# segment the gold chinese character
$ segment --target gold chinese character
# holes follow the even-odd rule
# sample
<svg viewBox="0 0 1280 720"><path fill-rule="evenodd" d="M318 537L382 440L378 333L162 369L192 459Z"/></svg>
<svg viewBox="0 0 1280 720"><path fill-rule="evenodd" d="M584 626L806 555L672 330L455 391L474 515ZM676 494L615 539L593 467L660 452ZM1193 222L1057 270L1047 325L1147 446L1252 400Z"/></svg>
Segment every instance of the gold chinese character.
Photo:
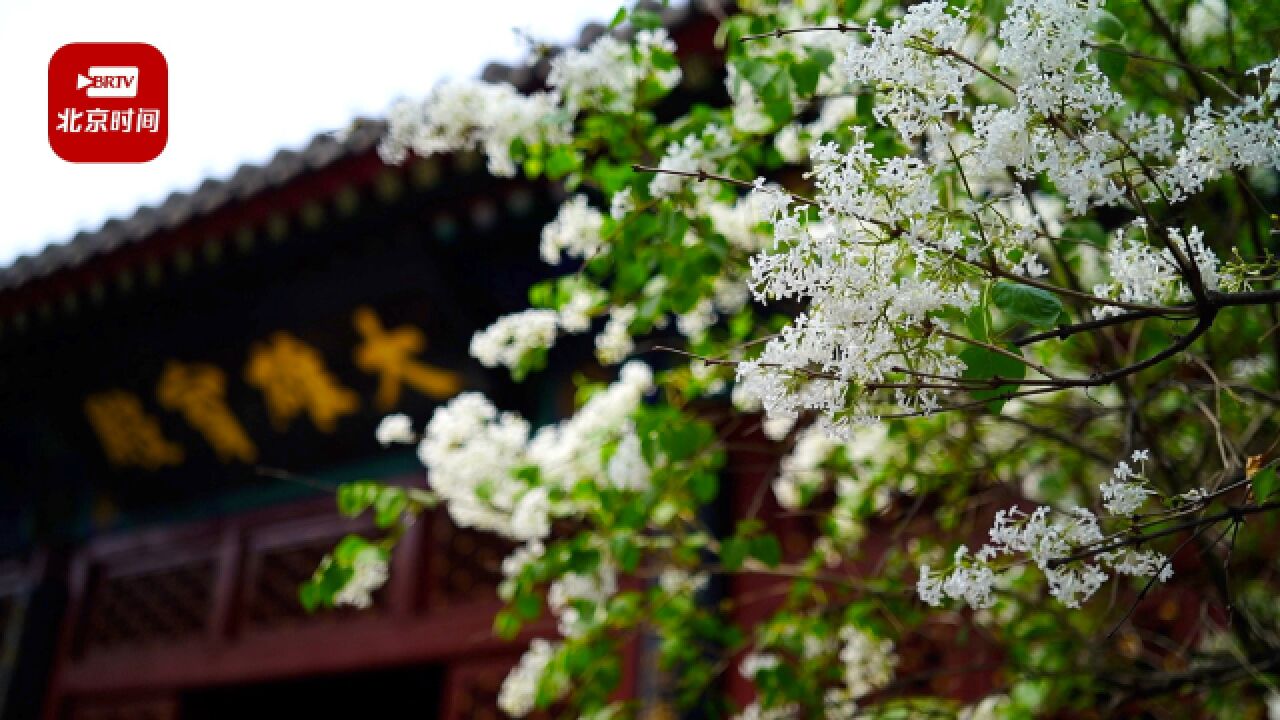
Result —
<svg viewBox="0 0 1280 720"><path fill-rule="evenodd" d="M258 451L225 403L226 383L225 374L215 366L198 363L186 364L170 360L166 365L156 390L158 400L163 407L181 413L188 423L200 433L214 450L220 461L226 463L236 460L246 463L255 462Z"/></svg>
<svg viewBox="0 0 1280 720"><path fill-rule="evenodd" d="M84 400L84 412L98 437L109 462L117 467L134 466L152 470L181 463L184 457L183 449L164 437L157 420L146 412L135 394L119 390L109 390L89 396Z"/></svg>
<svg viewBox="0 0 1280 720"><path fill-rule="evenodd" d="M356 366L369 373L380 375L376 399L377 404L384 411L395 406L399 398L402 384L406 384L424 394L435 399L443 399L457 394L463 384L458 374L419 362L413 358L425 348L426 340L423 332L411 326L401 326L391 330L385 330L379 318L370 307L359 307L353 315L354 325L364 340L353 353Z"/></svg>
<svg viewBox="0 0 1280 720"><path fill-rule="evenodd" d="M255 343L250 352L250 359L245 372L247 382L263 391L272 425L278 431L283 431L296 416L306 410L314 426L325 433L333 433L338 418L354 412L359 403L357 396L350 390L342 386L328 371L319 352L287 333L277 331L267 343Z"/></svg>

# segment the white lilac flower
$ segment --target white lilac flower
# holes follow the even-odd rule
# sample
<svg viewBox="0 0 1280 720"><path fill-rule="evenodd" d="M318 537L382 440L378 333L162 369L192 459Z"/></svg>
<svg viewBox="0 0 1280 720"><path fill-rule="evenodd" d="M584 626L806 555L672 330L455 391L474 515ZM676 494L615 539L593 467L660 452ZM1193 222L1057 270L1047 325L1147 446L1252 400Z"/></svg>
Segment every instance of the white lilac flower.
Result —
<svg viewBox="0 0 1280 720"><path fill-rule="evenodd" d="M514 478L514 471L523 461L530 428L524 420L511 413L500 413L479 393L462 393L435 411L419 445L418 454L428 472L428 483L441 498L452 519L461 527L475 527L512 537L511 515L519 498L528 487Z"/></svg>
<svg viewBox="0 0 1280 720"><path fill-rule="evenodd" d="M606 476L612 486L620 490L643 492L649 488L651 471L642 454L640 439L636 434L632 426L623 430L622 437L606 467Z"/></svg>
<svg viewBox="0 0 1280 720"><path fill-rule="evenodd" d="M625 188L613 194L610 203L610 216L615 220L621 220L627 215L635 210L635 203L630 186Z"/></svg>
<svg viewBox="0 0 1280 720"><path fill-rule="evenodd" d="M829 436L821 427L815 424L807 427L798 434L791 452L780 461L778 477L774 480L773 489L776 499L784 509L796 509L802 506L805 500L821 489L825 483L826 475L823 465L840 444Z"/></svg>
<svg viewBox="0 0 1280 720"><path fill-rule="evenodd" d="M678 173L696 173L700 171L714 171L719 160L733 155L737 149L730 134L723 128L717 125L708 125L699 133L691 133L680 141L670 143L659 164L660 172L656 173L649 187L650 192L656 199L675 194L683 189L689 181L689 177L663 171L674 171Z"/></svg>
<svg viewBox="0 0 1280 720"><path fill-rule="evenodd" d="M1098 565L1085 560L1063 562L1077 550L1098 543L1103 537L1095 516L1086 509L1077 507L1052 516L1050 507L1041 506L1029 515L1016 508L998 511L989 534L991 542L977 553L978 561L985 562L999 555L1025 554L1044 574L1051 594L1067 607L1075 608L1092 596L1109 577Z"/></svg>
<svg viewBox="0 0 1280 720"><path fill-rule="evenodd" d="M940 122L946 114L961 110L966 88L974 79L976 72L969 66L941 53L924 51L917 46L921 39L940 50L961 51L967 32L967 10L950 8L946 2L937 0L912 5L903 17L887 29L869 23L866 44L851 44L841 67L853 80L877 89L873 113L878 121L892 126L907 142L920 137L928 125Z"/></svg>
<svg viewBox="0 0 1280 720"><path fill-rule="evenodd" d="M511 85L504 83L493 84L474 81L445 81L437 86L421 101L404 100L394 104L389 113L387 134L379 145L379 153L386 162L401 163L410 151L424 157L444 153L480 148L487 155L489 172L507 178L515 174L515 166L510 154L511 144L518 139L528 144L569 142L570 129L566 119L558 119L558 97L547 93L522 94Z"/></svg>
<svg viewBox="0 0 1280 720"><path fill-rule="evenodd" d="M486 329L478 332L473 336L470 346L470 354L487 367L503 366L514 369L532 351L552 347L556 338L558 323L558 316L555 310L533 308L501 317Z"/></svg>
<svg viewBox="0 0 1280 720"><path fill-rule="evenodd" d="M1157 250L1145 242L1133 236L1123 228L1116 232L1113 244L1107 255L1111 278L1111 283L1094 285L1093 294L1131 303L1160 304L1183 296L1184 288L1175 258L1167 248ZM1115 314L1122 310L1113 306L1096 306L1093 313L1100 318Z"/></svg>
<svg viewBox="0 0 1280 720"><path fill-rule="evenodd" d="M754 680L759 672L776 668L780 663L779 657L771 653L759 653L753 652L745 654L739 664L739 672L745 679Z"/></svg>
<svg viewBox="0 0 1280 720"><path fill-rule="evenodd" d="M629 329L630 323L634 320L637 313L636 308L631 305L613 307L610 311L609 319L601 333L596 338L596 356L603 364L615 364L621 361L635 349Z"/></svg>
<svg viewBox="0 0 1280 720"><path fill-rule="evenodd" d="M701 338L710 327L714 325L717 319L717 315L713 302L710 298L702 298L695 306L686 313L677 316L677 330L686 337L693 339Z"/></svg>
<svg viewBox="0 0 1280 720"><path fill-rule="evenodd" d="M653 385L652 371L642 363L632 361L623 366L618 382L595 394L571 417L562 423L541 428L530 441L527 451L527 459L538 467L544 481L567 490L580 480L620 482L634 488L643 482L634 467L616 467L618 476L611 480L600 449L604 444L631 432L630 417Z"/></svg>
<svg viewBox="0 0 1280 720"><path fill-rule="evenodd" d="M734 720L795 720L800 717L800 708L794 704L789 704L767 709L762 707L758 701L748 704L739 715L734 716Z"/></svg>
<svg viewBox="0 0 1280 720"><path fill-rule="evenodd" d="M542 258L546 263L554 265L559 263L562 255L573 258L589 259L597 253L602 246L601 230L604 220L603 215L588 204L587 198L583 195L577 195L562 204L555 219L542 229L540 250Z"/></svg>
<svg viewBox="0 0 1280 720"><path fill-rule="evenodd" d="M545 546L540 540L532 540L524 544L517 546L502 562L501 569L505 581L511 580L520 575L527 566L543 557L545 553ZM508 599L504 594L504 599Z"/></svg>
<svg viewBox="0 0 1280 720"><path fill-rule="evenodd" d="M618 590L616 571L611 562L603 559L593 572L585 573L570 572L556 579L548 589L547 602L551 612L559 618L558 628L564 637L577 637L592 623L597 622L606 615L605 604ZM584 602L594 609L594 616L584 617L579 609Z"/></svg>
<svg viewBox="0 0 1280 720"><path fill-rule="evenodd" d="M347 605L362 609L372 606L372 594L386 583L389 576L387 561L381 552L372 548L368 548L356 555L352 564L352 575L338 592L334 595L333 602L339 606Z"/></svg>
<svg viewBox="0 0 1280 720"><path fill-rule="evenodd" d="M1059 112L1064 108L1079 113L1087 120L1093 120L1106 111L1121 105L1121 97L1111 89L1107 78L1094 63L1091 50L1092 24L1097 15L1101 0L1013 0L1006 9L1006 15L999 28L1001 47L995 64L1015 77L1019 103L1044 117Z"/></svg>
<svg viewBox="0 0 1280 720"><path fill-rule="evenodd" d="M1006 717L1006 712L1011 703L1008 695L989 695L975 704L962 707L957 715L957 720L1001 720Z"/></svg>
<svg viewBox="0 0 1280 720"><path fill-rule="evenodd" d="M1157 493L1146 485L1141 472L1135 472L1128 462L1120 461L1113 470L1112 478L1100 486L1105 508L1112 514L1117 516L1130 517L1144 504L1149 496ZM1132 458L1135 462L1142 462L1149 456L1146 450L1134 451Z"/></svg>
<svg viewBox="0 0 1280 720"><path fill-rule="evenodd" d="M551 530L551 510L549 492L546 487L535 487L526 491L515 504L512 512L509 536L519 540L534 540L547 537Z"/></svg>
<svg viewBox="0 0 1280 720"><path fill-rule="evenodd" d="M886 686L891 682L898 659L894 651L894 644L891 640L878 638L854 626L845 626L840 632L840 636L844 643L838 656L844 667L845 684L850 696L855 699L862 697Z"/></svg>
<svg viewBox="0 0 1280 720"><path fill-rule="evenodd" d="M600 37L587 50L567 49L552 59L547 84L562 95L570 113L585 108L626 114L634 110L639 86L646 78L654 77L664 89L674 87L682 76L678 66L668 69L659 69L652 63L655 51L670 55L677 48L662 28L637 33L634 46L607 34Z"/></svg>
<svg viewBox="0 0 1280 720"><path fill-rule="evenodd" d="M511 717L523 717L534 709L540 683L548 665L558 651L558 647L541 638L532 641L528 649L505 679L500 689L497 700L498 707Z"/></svg>
<svg viewBox="0 0 1280 720"><path fill-rule="evenodd" d="M407 444L415 442L416 437L413 431L411 418L402 413L388 415L383 418L375 432L376 439L382 446L386 447L394 443Z"/></svg>
<svg viewBox="0 0 1280 720"><path fill-rule="evenodd" d="M672 595L680 594L695 595L705 590L710 581L710 576L705 573L690 574L687 570L681 568L668 566L661 571L658 582L663 591Z"/></svg>
<svg viewBox="0 0 1280 720"><path fill-rule="evenodd" d="M592 314L607 298L606 293L600 289L584 285L575 288L571 296L559 309L558 321L560 328L567 333L575 334L584 332L591 328Z"/></svg>

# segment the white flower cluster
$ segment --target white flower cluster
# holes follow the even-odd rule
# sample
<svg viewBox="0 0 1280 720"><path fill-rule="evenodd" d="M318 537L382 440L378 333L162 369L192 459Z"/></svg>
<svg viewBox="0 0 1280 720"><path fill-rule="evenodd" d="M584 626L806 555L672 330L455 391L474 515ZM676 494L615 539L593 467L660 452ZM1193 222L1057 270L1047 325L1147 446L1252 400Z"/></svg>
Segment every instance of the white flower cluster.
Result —
<svg viewBox="0 0 1280 720"><path fill-rule="evenodd" d="M846 626L839 632L843 643L839 656L844 668L844 676L846 687L850 696L855 699L862 697L886 686L891 682L898 659L894 651L894 644L891 640L878 638L854 626Z"/></svg>
<svg viewBox="0 0 1280 720"><path fill-rule="evenodd" d="M944 596L953 599L963 599L971 608L990 608L994 602L992 588L996 579L995 574L985 562L967 563L968 547L963 545L956 550L952 572L945 577L933 575L930 566L922 564L917 585L917 592L921 599L927 603L936 606L941 604Z"/></svg>
<svg viewBox="0 0 1280 720"><path fill-rule="evenodd" d="M742 47L749 56L767 62L776 62L779 56L789 56L803 62L821 54L837 57L845 50L846 40L837 32L807 32L787 34L780 37L760 38ZM730 64L727 69L726 88L732 102L732 120L735 130L750 134L763 134L775 126L775 120L769 116L753 85L743 76L736 64ZM841 18L823 15L830 7L803 8L801 4L770 7L769 11L776 14L775 20L783 27L834 26ZM831 63L819 78L815 90L815 96L831 96L848 91L849 82L840 63ZM793 87L788 99L793 107L800 107L804 101ZM752 6L746 5L740 9L751 12Z"/></svg>
<svg viewBox="0 0 1280 720"><path fill-rule="evenodd" d="M396 103L389 112L387 133L379 147L380 156L388 163L402 163L409 151L424 157L436 154L480 148L487 157L489 171L496 176L509 177L515 174L516 169L510 153L512 143L518 139L529 144L539 142L564 143L570 140L570 125L557 112L559 100L555 95L546 93L525 95L509 84L472 81L445 81L435 87L424 100L403 100Z"/></svg>
<svg viewBox="0 0 1280 720"><path fill-rule="evenodd" d="M712 172L716 170L718 162L735 154L737 149L728 130L715 124L706 126L701 132L688 134L680 141L670 143L659 164L660 170L688 173L696 173L700 171ZM686 185L690 178L666 172L658 172L650 183L649 190L653 197L660 198L679 193Z"/></svg>
<svg viewBox="0 0 1280 720"><path fill-rule="evenodd" d="M580 283L573 291L569 299L560 306L558 319L560 328L566 332L575 334L585 332L590 328L593 314L607 298L607 294L601 289L587 283Z"/></svg>
<svg viewBox="0 0 1280 720"><path fill-rule="evenodd" d="M528 423L513 413L499 413L485 397L477 393L462 393L434 412L418 449L419 457L428 470L428 482L441 499L455 523L462 527L474 527L521 539L533 539L546 535L550 520L540 520L530 523L529 510L542 502L537 496L531 497L521 515L526 525L515 527L512 516L525 495L533 493L527 485L514 479L514 473L524 460L529 431Z"/></svg>
<svg viewBox="0 0 1280 720"><path fill-rule="evenodd" d="M837 96L825 100L816 120L808 124L789 124L781 129L775 136L775 146L784 159L793 163L801 163L808 160L808 148L817 142L824 140L826 135L848 125L857 115L858 100L857 96Z"/></svg>
<svg viewBox="0 0 1280 720"><path fill-rule="evenodd" d="M647 489L647 474L642 480L632 468L626 472L617 471L611 475L604 460L602 448L611 440L620 440L619 449L635 434L629 418L653 386L652 372L645 364L633 360L622 367L618 381L594 395L570 418L562 423L541 428L529 444L529 457L541 470L545 481L567 489L582 480L613 482L616 489L639 490Z"/></svg>
<svg viewBox="0 0 1280 720"><path fill-rule="evenodd" d="M535 638L517 665L506 677L500 689L497 700L498 707L511 717L523 717L534 709L540 683L547 667L558 651L558 647L541 638Z"/></svg>
<svg viewBox="0 0 1280 720"><path fill-rule="evenodd" d="M1003 555L1026 555L1045 575L1050 593L1067 607L1076 608L1089 599L1108 578L1103 565L1110 566L1115 572L1136 577L1157 577L1162 583L1172 577L1172 565L1167 557L1155 551L1125 547L1095 552L1092 558L1067 561L1073 554L1100 546L1104 539L1095 515L1086 509L1077 507L1055 515L1049 507L1041 506L1029 515L1015 507L997 512L990 534L990 541L971 559L963 545L956 551L952 571L946 575L935 574L928 565L921 566L916 592L924 602L936 606L942 604L944 598L961 599L976 609L991 607L994 602L993 587L1000 577L989 561ZM1118 508L1125 511L1137 495L1122 488ZM1118 470L1126 482L1132 473ZM1145 453L1139 451L1134 458L1145 458Z"/></svg>
<svg viewBox="0 0 1280 720"><path fill-rule="evenodd" d="M1041 236L1057 225L1058 208L1042 212L1008 177L1047 177L1062 197L1068 214L1124 202L1127 183L1173 193L1175 201L1230 168L1280 167L1279 60L1253 71L1269 81L1260 94L1221 111L1204 104L1184 123L1182 147L1175 148L1175 122L1169 118L1129 113L1122 129L1109 126L1123 102L1098 67L1092 31L1102 0L1012 0L993 40L994 69L979 71L976 53L985 32L969 25L967 13L940 1L913 4L890 28L869 25L866 43L850 40L840 66L852 81L875 90L873 113L910 142L924 141L924 152L885 157L856 125L849 148L821 141L809 148L817 211L775 190L758 189L756 206L773 225L774 244L753 256L751 285L758 301L794 299L806 308L755 359L737 366L741 394L756 398L771 417L792 417L804 410L817 410L835 433L875 419L885 401L871 402L865 387L912 377L952 378L966 369L935 330L948 330L943 312L968 313L980 295L975 278L957 267L995 261L1005 272L1034 278L1048 272L1036 253ZM1122 230L1107 258L1110 275L1094 287L1097 295L1128 303L1163 304L1191 297L1183 276L1197 271L1209 291L1222 285L1220 262L1197 228L1167 230L1169 239L1196 267L1179 268L1174 252ZM940 406L938 391L902 387L893 396L902 412L927 413ZM829 102L833 120L818 120L811 133L826 133L845 121L853 102ZM1135 174L1140 164L1115 161L1126 154L1138 154L1147 178ZM673 153L671 167L695 168L687 156ZM1116 306L1099 306L1093 312L1100 317L1122 311ZM802 129L796 125L790 145L799 146ZM955 183L956 165L963 171L963 188ZM990 95L1001 102L968 101Z"/></svg>
<svg viewBox="0 0 1280 720"><path fill-rule="evenodd" d="M798 435L792 451L781 460L778 477L774 480L772 488L779 505L788 510L800 509L826 482L826 473L823 466L839 443L817 425L811 425Z"/></svg>
<svg viewBox="0 0 1280 720"><path fill-rule="evenodd" d="M678 84L682 73L674 58L675 46L663 29L639 32L630 44L605 34L586 50L569 49L554 57L547 83L551 91L525 95L509 84L451 80L440 83L422 100L399 100L389 111L387 132L379 146L380 156L388 163L402 163L410 151L424 157L441 153L478 149L487 156L489 173L508 178L517 172L510 148L517 139L529 145L570 143L573 119L580 110L589 109L626 113L634 110L640 86L651 80L666 91Z"/></svg>
<svg viewBox="0 0 1280 720"><path fill-rule="evenodd" d="M1112 282L1096 284L1093 289L1095 295L1125 302L1157 305L1175 301L1190 300L1191 294L1175 256L1169 248L1156 249L1124 228L1116 230L1112 246L1106 255ZM1219 286L1219 260L1214 252L1204 244L1203 232L1193 225L1185 236L1176 228L1168 229L1169 241L1182 249L1185 256L1196 264L1201 280L1208 290L1217 290ZM1121 308L1113 306L1098 306L1093 309L1095 317L1102 318L1122 312ZM1133 226L1145 233L1147 224L1139 219Z"/></svg>
<svg viewBox="0 0 1280 720"><path fill-rule="evenodd" d="M1050 519L1050 508L1041 506L1028 516L1016 508L998 512L990 532L991 543L978 552L978 560L982 562L998 555L1025 554L1043 571L1049 586L1050 594L1059 599L1066 607L1075 608L1090 597L1108 577L1097 564L1084 561L1058 564L1075 550L1101 541L1103 537L1095 516L1085 508L1073 508Z"/></svg>
<svg viewBox="0 0 1280 720"><path fill-rule="evenodd" d="M804 409L819 410L831 428L846 433L851 422L868 422L874 414L850 395L852 387L882 382L899 366L950 378L959 375L964 366L927 327L946 325L933 314L948 307L966 311L977 301L977 289L955 277L952 254L930 247L929 216L939 202L929 168L916 158L901 156L881 159L874 156L861 128L854 128L857 141L845 152L830 144L814 146L812 174L818 190L820 223L806 222L807 208L791 206L790 198L759 183L756 202L773 223L775 246L751 258L753 292L758 300L793 299L808 303L808 308L765 347L759 358L738 365L738 378L744 393L758 398L770 416L793 417ZM905 410L928 410L937 405L937 393L924 390L895 396ZM910 228L905 242L885 241L882 228L889 226Z"/></svg>
<svg viewBox="0 0 1280 720"><path fill-rule="evenodd" d="M1001 46L996 62L998 67L1012 74L1017 82L1018 103L1041 116L1081 113L1086 120L1096 119L1105 110L1118 107L1122 101L1091 57L1092 24L1102 3L1097 0L1014 0L1008 7L999 31Z"/></svg>
<svg viewBox="0 0 1280 720"><path fill-rule="evenodd" d="M558 619L558 630L563 637L577 637L593 624L604 619L606 615L605 603L618 591L616 571L612 563L604 559L591 573L567 573L553 582L548 590L547 598L548 606ZM592 616L583 616L582 608L590 608Z"/></svg>
<svg viewBox="0 0 1280 720"><path fill-rule="evenodd" d="M800 715L800 709L794 703L772 708L763 708L759 702L752 702L745 707L742 712L734 716L734 720L796 720Z"/></svg>
<svg viewBox="0 0 1280 720"><path fill-rule="evenodd" d="M1207 99L1185 118L1182 130L1183 144L1176 149L1172 164L1156 170L1156 179L1161 191L1173 202L1179 202L1201 191L1206 183L1221 177L1226 171L1259 168L1280 171L1280 107L1276 107L1280 59L1251 70L1254 75L1265 69L1270 72L1270 81L1262 95L1244 97L1241 103L1217 111ZM1170 152L1166 145L1161 151Z"/></svg>
<svg viewBox="0 0 1280 720"><path fill-rule="evenodd" d="M760 195L753 193L740 198L733 204L715 201L703 202L701 209L710 219L715 230L726 238L731 246L748 253L755 253L767 248L772 240L771 235L762 228L768 216L760 204Z"/></svg>
<svg viewBox="0 0 1280 720"><path fill-rule="evenodd" d="M1142 470L1149 453L1145 450L1137 450L1132 455L1131 460L1139 465L1139 469L1136 473L1127 461L1120 461L1114 469L1112 479L1100 486L1101 495L1104 501L1104 507L1113 515L1130 517L1145 503L1148 497L1157 493L1146 485Z"/></svg>
<svg viewBox="0 0 1280 720"><path fill-rule="evenodd" d="M781 663L779 658L776 654L751 652L744 655L739 664L739 672L742 677L749 680L755 680L758 673L776 668Z"/></svg>
<svg viewBox="0 0 1280 720"><path fill-rule="evenodd" d="M542 229L540 252L544 261L553 266L560 262L562 255L585 259L589 259L599 251L602 245L601 230L604 220L603 215L590 206L585 196L579 194L562 204L555 219Z"/></svg>
<svg viewBox="0 0 1280 720"><path fill-rule="evenodd" d="M378 442L384 447L394 444L407 444L415 442L416 437L412 427L412 421L408 416L402 413L398 413L385 416L375 431L375 436Z"/></svg>
<svg viewBox="0 0 1280 720"><path fill-rule="evenodd" d="M517 367L530 351L550 348L556 339L558 326L558 314L555 310L532 308L501 317L487 328L476 333L470 342L470 354L487 367L505 366L511 368Z"/></svg>
<svg viewBox="0 0 1280 720"><path fill-rule="evenodd" d="M627 357L634 349L634 345L629 327L637 315L637 311L634 305L620 305L611 308L608 320L604 328L596 338L596 354L601 363L608 365L619 363Z"/></svg>
<svg viewBox="0 0 1280 720"><path fill-rule="evenodd" d="M911 5L904 17L887 29L869 23L867 44L852 44L843 60L844 71L852 78L878 90L873 112L877 120L894 127L905 140L911 141L923 135L927 126L940 122L944 115L961 110L966 88L976 76L973 68L947 55L946 51L961 51L967 32L968 10L952 8L941 0Z"/></svg>
<svg viewBox="0 0 1280 720"><path fill-rule="evenodd" d="M550 533L552 518L575 515L575 508L567 498L569 490L578 482L610 482L621 490L642 490L647 487L648 473L643 457L630 456L628 467L615 467L610 473L601 448L612 440L619 440L619 451L631 452L628 436L635 436L629 418L652 387L652 374L648 367L635 361L623 367L618 381L591 397L575 415L560 424L544 426L530 437L529 423L513 413L500 413L479 393L462 393L434 412L419 447L419 456L428 471L428 481L458 525L488 530L516 540L541 540ZM536 482L521 470L536 470Z"/></svg>
<svg viewBox="0 0 1280 720"><path fill-rule="evenodd" d="M367 548L356 555L352 563L352 575L344 585L333 597L333 601L336 606L350 606L362 609L372 606L372 594L385 584L389 576L388 563L381 552L373 548Z"/></svg>
<svg viewBox="0 0 1280 720"><path fill-rule="evenodd" d="M882 466L885 454L892 451L887 441L887 427L883 424L859 429L847 443L836 440L819 424L811 424L798 432L791 452L780 461L778 476L771 487L780 506L792 510L800 508L826 486L829 476L833 477L837 504L831 515L833 536L841 541L856 542L864 536L866 530L858 516L866 507L878 512L888 506L890 501L889 487L873 482L871 469Z"/></svg>
<svg viewBox="0 0 1280 720"><path fill-rule="evenodd" d="M1011 704L1009 696L1002 695L988 695L975 704L962 707L957 715L956 720L1002 720L1007 717L1007 712Z"/></svg>
<svg viewBox="0 0 1280 720"><path fill-rule="evenodd" d="M584 108L619 113L628 113L634 110L639 87L648 78L653 77L661 87L669 89L677 85L681 77L680 67L673 62L675 46L664 29L638 31L633 44L624 42L609 34L603 35L586 50L568 49L553 58L547 84L563 96L566 108L573 113ZM667 67L659 67L654 61L659 56L667 58Z"/></svg>

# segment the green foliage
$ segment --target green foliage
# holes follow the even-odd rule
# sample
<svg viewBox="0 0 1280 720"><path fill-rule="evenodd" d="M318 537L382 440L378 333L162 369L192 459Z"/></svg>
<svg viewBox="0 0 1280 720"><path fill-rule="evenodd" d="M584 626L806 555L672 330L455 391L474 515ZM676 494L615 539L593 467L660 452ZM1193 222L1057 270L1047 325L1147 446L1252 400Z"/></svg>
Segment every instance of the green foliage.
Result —
<svg viewBox="0 0 1280 720"><path fill-rule="evenodd" d="M905 140L874 109L893 88L835 85L844 71L829 34L771 34L798 25L892 23L904 4L850 1L820 10L750 1L718 25L714 42L737 79L731 94L758 100L759 107L734 108L699 102L678 108L652 78L639 84L633 113L593 109L546 118L548 124L571 122L572 138L511 143L520 172L587 196L600 215L600 250L528 290L532 307L561 311L587 294L595 331L616 308L634 309L625 322L643 360L658 368L655 392L626 417L648 475L637 487L618 487L609 476L552 479L535 464L520 464L510 473L522 486L546 488L551 505L569 508L541 549L506 570L494 631L509 640L571 610L577 625L560 638L536 691L539 708L565 702L566 716L629 717L639 708L616 701L625 638L651 637L665 699L680 709L723 718L737 711L720 691L746 652L771 657L750 678L764 707L796 706L799 717L823 717L831 691L846 686L845 630L892 642L899 661L969 648L993 667L901 667L888 692L857 698L859 717L904 718L957 715L961 705L933 690L934 678L972 675L976 688L991 678L991 717L1022 718L1128 712L1182 718L1239 705L1256 715L1266 683L1239 671L1220 691L1192 678L1176 684L1176 702L1144 683L1231 663L1229 652L1202 652L1195 644L1244 631L1212 622L1228 615L1205 588L1216 583L1271 634L1275 584L1234 571L1216 576L1201 570L1228 554L1239 567L1266 566L1271 516L1260 517L1193 561L1178 557L1175 592L1203 596L1194 630L1150 615L1131 582L1121 579L1110 597L1068 612L1045 592L1044 573L1030 562L1009 561L990 610L938 612L922 603L914 585L922 563L946 573L961 543L978 550L998 508L1086 507L1097 513L1106 536L1123 539L1130 522L1102 512L1099 486L1134 449L1148 448L1162 460L1143 470L1170 514L1143 526L1172 532L1139 547L1172 554L1183 540L1175 525L1233 504L1272 502L1280 485L1273 463L1251 476L1252 501L1240 490L1202 505L1189 492L1238 475L1244 457L1271 461L1276 432L1275 316L1265 307L1227 307L1186 356L1154 364L1112 386L1066 389L1010 402L1046 369L1079 379L1154 355L1192 327L1184 318L1155 317L1017 347L1028 335L1096 318L1095 288L1119 230L1144 211L1129 204L1129 187L1150 172L1109 149L1122 202L1077 216L1060 210L1065 193L1043 172L982 179L949 167L928 188L948 210L942 220L861 235L809 207L800 219L885 248L907 237L934 243L951 231L983 240L962 246L942 278L982 296L970 307L929 312L924 339L890 322L886 344L910 359L938 343L965 364L961 382L934 398L945 412L898 418L893 391L948 381L912 365L874 391L871 380L847 392L842 419L861 417L855 403L874 394L883 422L851 427L813 462L790 473L812 417L803 414L784 440L756 449L755 416L727 413L733 361L748 360L799 315L821 311L805 298L734 305L723 298L726 285L747 285L753 256L786 251L769 222L735 224L728 216L761 176L801 198L816 194L809 166L784 147L786 134L847 148L861 136L872 158L910 162L948 151L970 163L974 149L935 147L932 138ZM1115 2L1094 17L1089 55L1127 102L1100 122L1121 129L1130 110L1181 118L1208 96L1213 106L1260 83L1241 72L1275 57L1274 19L1265 4L1231 5L1231 32L1193 41L1189 18L1208 4L1175 5ZM1263 287L1273 275L1275 179L1243 173L1172 206L1142 186L1134 192L1172 227L1200 226L1224 267L1233 248ZM417 491L365 481L341 487L337 506L348 517L371 512L385 539L346 538L300 591L307 608L327 607L351 579L356 558L387 552L406 522L435 501ZM701 160L709 175L654 192L656 174L642 169L715 128L729 136L733 154ZM982 73L946 121L970 133L980 104L1006 105L1015 77L985 60ZM1010 252L986 242L994 226L1023 220L990 213L1006 180L1032 208L1034 241ZM1060 143L1088 129L1077 108L1064 107L1036 127ZM1008 3L978 2L969 7L979 32L995 32ZM643 8L618 11L610 26L657 30L662 16ZM834 373L816 358L781 389L811 390ZM589 455L606 467L625 450L618 435L604 433ZM1012 270L1033 251L1050 267L1039 288ZM564 590L613 572L618 586L603 599ZM510 369L518 381L557 359L538 348ZM904 279L920 269L920 257L906 252L894 269ZM680 322L711 309L703 332L683 332ZM822 112L853 95L844 116L823 126ZM826 261L875 262L852 251L852 240ZM708 364L650 349L679 343ZM583 381L574 399L581 406L605 387ZM660 71L678 68L677 57L662 50L652 60ZM605 210L624 191L632 208L615 216ZM1214 76L1182 69L1186 61L1226 70ZM745 575L746 595L717 594ZM487 503L502 494L487 482L475 494ZM729 451L749 470L724 473ZM1163 608L1159 585L1147 604ZM783 474L799 486L787 497ZM798 532L813 542L797 551Z"/></svg>
<svg viewBox="0 0 1280 720"><path fill-rule="evenodd" d="M1002 380L1022 380L1026 373L1026 365L1007 355L982 346L972 345L963 349L959 356L967 365L962 377L975 380L991 380L995 382ZM991 400L985 405L993 413L999 413L1003 407L1008 395L1017 391L1019 386L1013 384L1000 384L993 387L969 391L975 400ZM1006 348L1010 353L1017 354L1019 350L1011 345Z"/></svg>
<svg viewBox="0 0 1280 720"><path fill-rule="evenodd" d="M1037 287L1001 281L995 284L991 292L992 303L1012 319L1025 321L1035 327L1042 328L1052 328L1064 311L1062 303L1057 295Z"/></svg>

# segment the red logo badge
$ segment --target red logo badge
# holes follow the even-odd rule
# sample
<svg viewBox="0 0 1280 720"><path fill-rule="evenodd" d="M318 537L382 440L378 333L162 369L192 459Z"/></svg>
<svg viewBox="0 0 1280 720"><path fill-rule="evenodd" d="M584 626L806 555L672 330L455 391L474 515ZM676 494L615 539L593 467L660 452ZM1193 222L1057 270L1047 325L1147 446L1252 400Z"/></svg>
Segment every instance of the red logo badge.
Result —
<svg viewBox="0 0 1280 720"><path fill-rule="evenodd" d="M79 163L137 163L155 159L166 146L168 134L168 69L163 53L146 43L71 43L54 52L49 64L48 138L51 148L63 160Z"/></svg>

